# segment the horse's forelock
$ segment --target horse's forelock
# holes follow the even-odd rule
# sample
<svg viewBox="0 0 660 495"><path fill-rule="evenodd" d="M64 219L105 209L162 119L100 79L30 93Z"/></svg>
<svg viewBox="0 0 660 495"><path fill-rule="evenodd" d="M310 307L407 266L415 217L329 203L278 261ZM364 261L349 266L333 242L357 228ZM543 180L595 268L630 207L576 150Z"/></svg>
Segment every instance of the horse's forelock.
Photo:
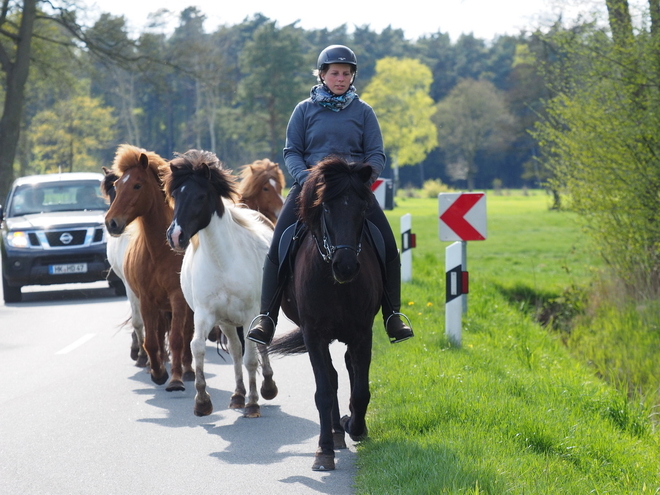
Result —
<svg viewBox="0 0 660 495"><path fill-rule="evenodd" d="M237 195L235 178L230 171L223 169L221 164L216 155L211 152L195 150L190 150L183 154L176 154L170 165L171 172L166 181L166 190L168 195L171 195L172 191L180 187L182 183L192 177L199 177L210 183L218 195L234 201ZM222 209L221 205L218 209Z"/></svg>
<svg viewBox="0 0 660 495"><path fill-rule="evenodd" d="M122 144L117 149L113 163L112 170L115 174L121 176L128 170L140 164L140 158L143 154L147 157L149 169L154 173L157 178L161 178L165 167L167 167L167 162L155 152L145 150L129 144Z"/></svg>
<svg viewBox="0 0 660 495"><path fill-rule="evenodd" d="M316 166L312 168L302 190L299 200L300 215L304 222L310 225L317 225L320 214L320 205L339 196L349 189L354 190L360 199L369 202L373 199L369 187L360 177L360 171L367 165L360 163L354 163L350 164L341 157L330 157L323 160Z"/></svg>
<svg viewBox="0 0 660 495"><path fill-rule="evenodd" d="M258 194L265 183L272 179L276 181L283 190L285 186L285 180L284 175L279 167L279 165L266 158L264 159L255 161L251 164L243 165L240 169L240 175L241 181L239 185L239 189L243 198L250 198Z"/></svg>

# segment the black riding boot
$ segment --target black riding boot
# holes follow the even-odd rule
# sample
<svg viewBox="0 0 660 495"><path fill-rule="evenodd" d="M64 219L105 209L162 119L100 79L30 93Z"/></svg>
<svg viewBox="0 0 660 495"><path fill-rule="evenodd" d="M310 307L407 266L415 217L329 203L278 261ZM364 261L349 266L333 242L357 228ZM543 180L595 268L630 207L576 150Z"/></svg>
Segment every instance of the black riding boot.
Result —
<svg viewBox="0 0 660 495"><path fill-rule="evenodd" d="M279 282L279 266L267 256L263 268L263 276L261 300L261 314L254 319L260 318L259 322L248 331L247 338L255 342L267 345L272 341L277 323L283 286Z"/></svg>
<svg viewBox="0 0 660 495"><path fill-rule="evenodd" d="M414 335L408 318L400 312L401 301L400 294L401 272L399 255L394 259L386 264L386 275L384 291L382 302L382 313L387 333L391 344L398 343L413 337ZM408 326L402 322L401 315L408 321Z"/></svg>

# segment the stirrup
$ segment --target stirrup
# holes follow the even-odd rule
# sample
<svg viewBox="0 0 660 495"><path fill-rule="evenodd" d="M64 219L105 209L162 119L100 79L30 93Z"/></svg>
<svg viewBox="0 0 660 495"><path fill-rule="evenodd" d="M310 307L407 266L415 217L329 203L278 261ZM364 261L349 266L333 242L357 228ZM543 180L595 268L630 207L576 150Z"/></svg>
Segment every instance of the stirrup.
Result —
<svg viewBox="0 0 660 495"><path fill-rule="evenodd" d="M265 339L261 339L250 334L254 334L253 327L254 323L258 318L260 320L264 318L268 318L271 322L273 326L273 336L277 325L274 319L267 313L256 315L250 323L249 328L247 335L248 339L257 343L265 345L269 345L272 340L272 335L270 341L266 342ZM260 331L260 333L264 333Z"/></svg>
<svg viewBox="0 0 660 495"><path fill-rule="evenodd" d="M388 332L388 337L391 344L399 343L414 337L414 333L412 327L410 319L404 314L400 312L395 311L386 318L385 323L386 334L387 332L388 324L391 318L396 315L397 316L405 318L408 324L408 328L410 329L410 334L399 338L391 337Z"/></svg>

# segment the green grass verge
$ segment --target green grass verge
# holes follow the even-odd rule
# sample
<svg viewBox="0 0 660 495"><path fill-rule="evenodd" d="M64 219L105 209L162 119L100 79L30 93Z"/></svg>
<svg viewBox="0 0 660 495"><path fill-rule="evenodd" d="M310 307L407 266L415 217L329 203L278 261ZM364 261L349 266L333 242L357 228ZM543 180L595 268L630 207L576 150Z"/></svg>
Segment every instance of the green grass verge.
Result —
<svg viewBox="0 0 660 495"><path fill-rule="evenodd" d="M403 311L412 319L416 339L392 346L387 341L379 318L376 323L371 381L372 395L368 417L371 438L359 445L357 494L442 494L513 493L517 494L660 493L660 443L649 418L652 410L604 382L583 361L571 354L558 335L541 327L526 308L533 298L559 296L566 286L588 284L600 264L583 237L573 214L548 210L548 198L539 192L531 196L488 196L488 240L468 244L470 283L468 314L464 317L462 347L451 346L444 333L444 244L438 240L437 200L397 198L397 209L387 212L396 233L400 216L411 212L418 245L413 252L413 281L402 286Z"/></svg>

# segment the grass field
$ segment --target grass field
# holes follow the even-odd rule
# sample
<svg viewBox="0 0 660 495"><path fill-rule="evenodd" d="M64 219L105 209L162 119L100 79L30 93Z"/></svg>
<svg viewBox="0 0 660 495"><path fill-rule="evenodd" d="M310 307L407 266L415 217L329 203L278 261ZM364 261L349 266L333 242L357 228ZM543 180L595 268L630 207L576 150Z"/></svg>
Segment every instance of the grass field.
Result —
<svg viewBox="0 0 660 495"><path fill-rule="evenodd" d="M542 302L562 297L567 287L587 287L602 267L572 213L549 211L549 198L539 191L530 194L488 195L488 240L468 243L468 268L471 276L468 311L463 320L462 347L453 346L444 335L444 249L449 243L439 241L437 200L397 198L397 207L387 213L396 233L401 215L411 213L418 246L413 250L413 281L402 286L403 311L412 319L416 338L393 346L388 343L379 317L376 322L371 380L372 396L368 417L371 438L360 445L356 494L588 494L660 493L660 441L651 421L652 409L643 402L636 401L599 378L585 357L569 351L562 334L540 326L530 308Z"/></svg>

